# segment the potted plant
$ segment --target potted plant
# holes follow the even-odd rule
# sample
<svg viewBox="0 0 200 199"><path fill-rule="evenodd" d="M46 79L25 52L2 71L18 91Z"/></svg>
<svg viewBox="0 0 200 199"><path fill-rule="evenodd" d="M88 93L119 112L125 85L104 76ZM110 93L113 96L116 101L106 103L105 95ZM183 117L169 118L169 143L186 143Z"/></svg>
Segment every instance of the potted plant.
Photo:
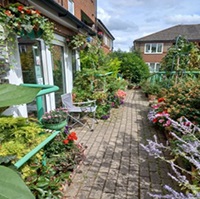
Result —
<svg viewBox="0 0 200 199"><path fill-rule="evenodd" d="M54 130L59 130L65 126L67 125L68 112L66 108L61 108L63 107L59 108L58 108L45 113L42 117L41 120L42 125L46 128Z"/></svg>

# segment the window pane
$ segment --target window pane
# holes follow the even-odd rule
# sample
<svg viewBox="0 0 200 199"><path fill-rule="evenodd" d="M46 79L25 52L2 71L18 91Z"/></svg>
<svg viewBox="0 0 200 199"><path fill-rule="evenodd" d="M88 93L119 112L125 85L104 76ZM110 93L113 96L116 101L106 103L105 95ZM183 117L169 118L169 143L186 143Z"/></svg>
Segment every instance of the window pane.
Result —
<svg viewBox="0 0 200 199"><path fill-rule="evenodd" d="M157 52L156 51L156 48L157 44L152 44L151 51L153 53Z"/></svg>
<svg viewBox="0 0 200 199"><path fill-rule="evenodd" d="M160 68L160 64L158 62L156 65L156 71L158 72Z"/></svg>
<svg viewBox="0 0 200 199"><path fill-rule="evenodd" d="M54 45L53 44L53 49L52 53L53 59L53 73L54 85L58 86L59 88L59 90L55 92L56 108L60 108L58 107L62 106L61 99L61 95L64 93L65 89L64 78L65 80L64 71L64 50L62 46Z"/></svg>
<svg viewBox="0 0 200 199"><path fill-rule="evenodd" d="M68 0L68 11L73 14L74 14L74 2L72 0Z"/></svg>
<svg viewBox="0 0 200 199"><path fill-rule="evenodd" d="M154 72L155 68L155 63L149 63L150 72Z"/></svg>
<svg viewBox="0 0 200 199"><path fill-rule="evenodd" d="M21 64L22 68L23 81L24 83L37 84L43 84L43 73L42 60L40 43L39 41L20 38L18 40L19 44L19 48ZM33 100L33 101L27 104L28 115L31 115L31 117L37 117L37 111L36 100ZM43 98L43 106L45 110L45 104L44 95Z"/></svg>
<svg viewBox="0 0 200 199"><path fill-rule="evenodd" d="M150 53L150 44L146 44L145 47L145 51L146 53Z"/></svg>
<svg viewBox="0 0 200 199"><path fill-rule="evenodd" d="M162 52L162 44L158 44L157 52Z"/></svg>

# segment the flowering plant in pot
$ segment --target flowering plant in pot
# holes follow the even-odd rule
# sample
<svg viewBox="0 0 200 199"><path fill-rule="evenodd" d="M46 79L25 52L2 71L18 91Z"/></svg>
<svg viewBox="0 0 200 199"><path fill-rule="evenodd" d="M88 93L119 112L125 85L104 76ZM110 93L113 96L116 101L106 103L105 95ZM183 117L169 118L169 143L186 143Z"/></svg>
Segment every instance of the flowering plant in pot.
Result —
<svg viewBox="0 0 200 199"><path fill-rule="evenodd" d="M29 6L25 6L19 3L14 3L16 4L9 4L8 6L4 7L0 7L0 23L4 28L7 36L11 33L13 33L19 36L23 36L31 38L34 37L40 37L44 40L46 45L50 46L50 44L54 37L54 32L53 23L49 21L46 17L42 16L38 10L36 10Z"/></svg>
<svg viewBox="0 0 200 199"><path fill-rule="evenodd" d="M58 108L45 113L42 117L41 119L41 123L47 128L51 129L56 130L60 129L67 125L67 120L68 112L66 108L61 108L63 107L59 108Z"/></svg>

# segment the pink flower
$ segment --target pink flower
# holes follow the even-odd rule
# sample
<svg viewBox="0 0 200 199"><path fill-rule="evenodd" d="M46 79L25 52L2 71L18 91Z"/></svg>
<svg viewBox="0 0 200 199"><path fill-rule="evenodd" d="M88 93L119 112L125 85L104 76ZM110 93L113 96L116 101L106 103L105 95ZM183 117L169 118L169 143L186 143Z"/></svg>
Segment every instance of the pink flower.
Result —
<svg viewBox="0 0 200 199"><path fill-rule="evenodd" d="M171 121L170 120L166 120L168 121L162 126L165 126L166 127L171 125Z"/></svg>
<svg viewBox="0 0 200 199"><path fill-rule="evenodd" d="M160 106L160 104L155 104L157 105L153 105L152 108L154 109L158 109Z"/></svg>
<svg viewBox="0 0 200 199"><path fill-rule="evenodd" d="M159 123L163 123L164 121L164 119L160 119L159 122Z"/></svg>
<svg viewBox="0 0 200 199"><path fill-rule="evenodd" d="M119 89L116 93L116 96L122 99L124 99L126 96L126 92L122 90Z"/></svg>

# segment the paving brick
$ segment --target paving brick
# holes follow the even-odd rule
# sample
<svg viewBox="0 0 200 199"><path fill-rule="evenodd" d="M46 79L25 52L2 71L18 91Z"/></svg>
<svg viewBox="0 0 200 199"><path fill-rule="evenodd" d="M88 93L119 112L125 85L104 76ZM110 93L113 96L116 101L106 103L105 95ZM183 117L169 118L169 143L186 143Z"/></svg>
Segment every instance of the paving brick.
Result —
<svg viewBox="0 0 200 199"><path fill-rule="evenodd" d="M165 142L164 137L148 122L147 115L149 109L148 102L143 96L140 90L131 90L127 92L126 102L118 109L111 109L111 116L108 120L102 121L95 125L94 131L92 132L82 127L75 127L74 129L78 136L78 141L88 146L86 153L86 159L79 169L81 171L73 176L73 182L69 187L65 185L65 193L66 199L150 199L148 192L160 193L163 192L162 186L166 184L173 186L176 186L170 177L166 175L169 170L169 166L166 164L148 155L145 150L141 147L140 143L147 144L146 139L152 139L153 134L158 134L159 140Z"/></svg>

